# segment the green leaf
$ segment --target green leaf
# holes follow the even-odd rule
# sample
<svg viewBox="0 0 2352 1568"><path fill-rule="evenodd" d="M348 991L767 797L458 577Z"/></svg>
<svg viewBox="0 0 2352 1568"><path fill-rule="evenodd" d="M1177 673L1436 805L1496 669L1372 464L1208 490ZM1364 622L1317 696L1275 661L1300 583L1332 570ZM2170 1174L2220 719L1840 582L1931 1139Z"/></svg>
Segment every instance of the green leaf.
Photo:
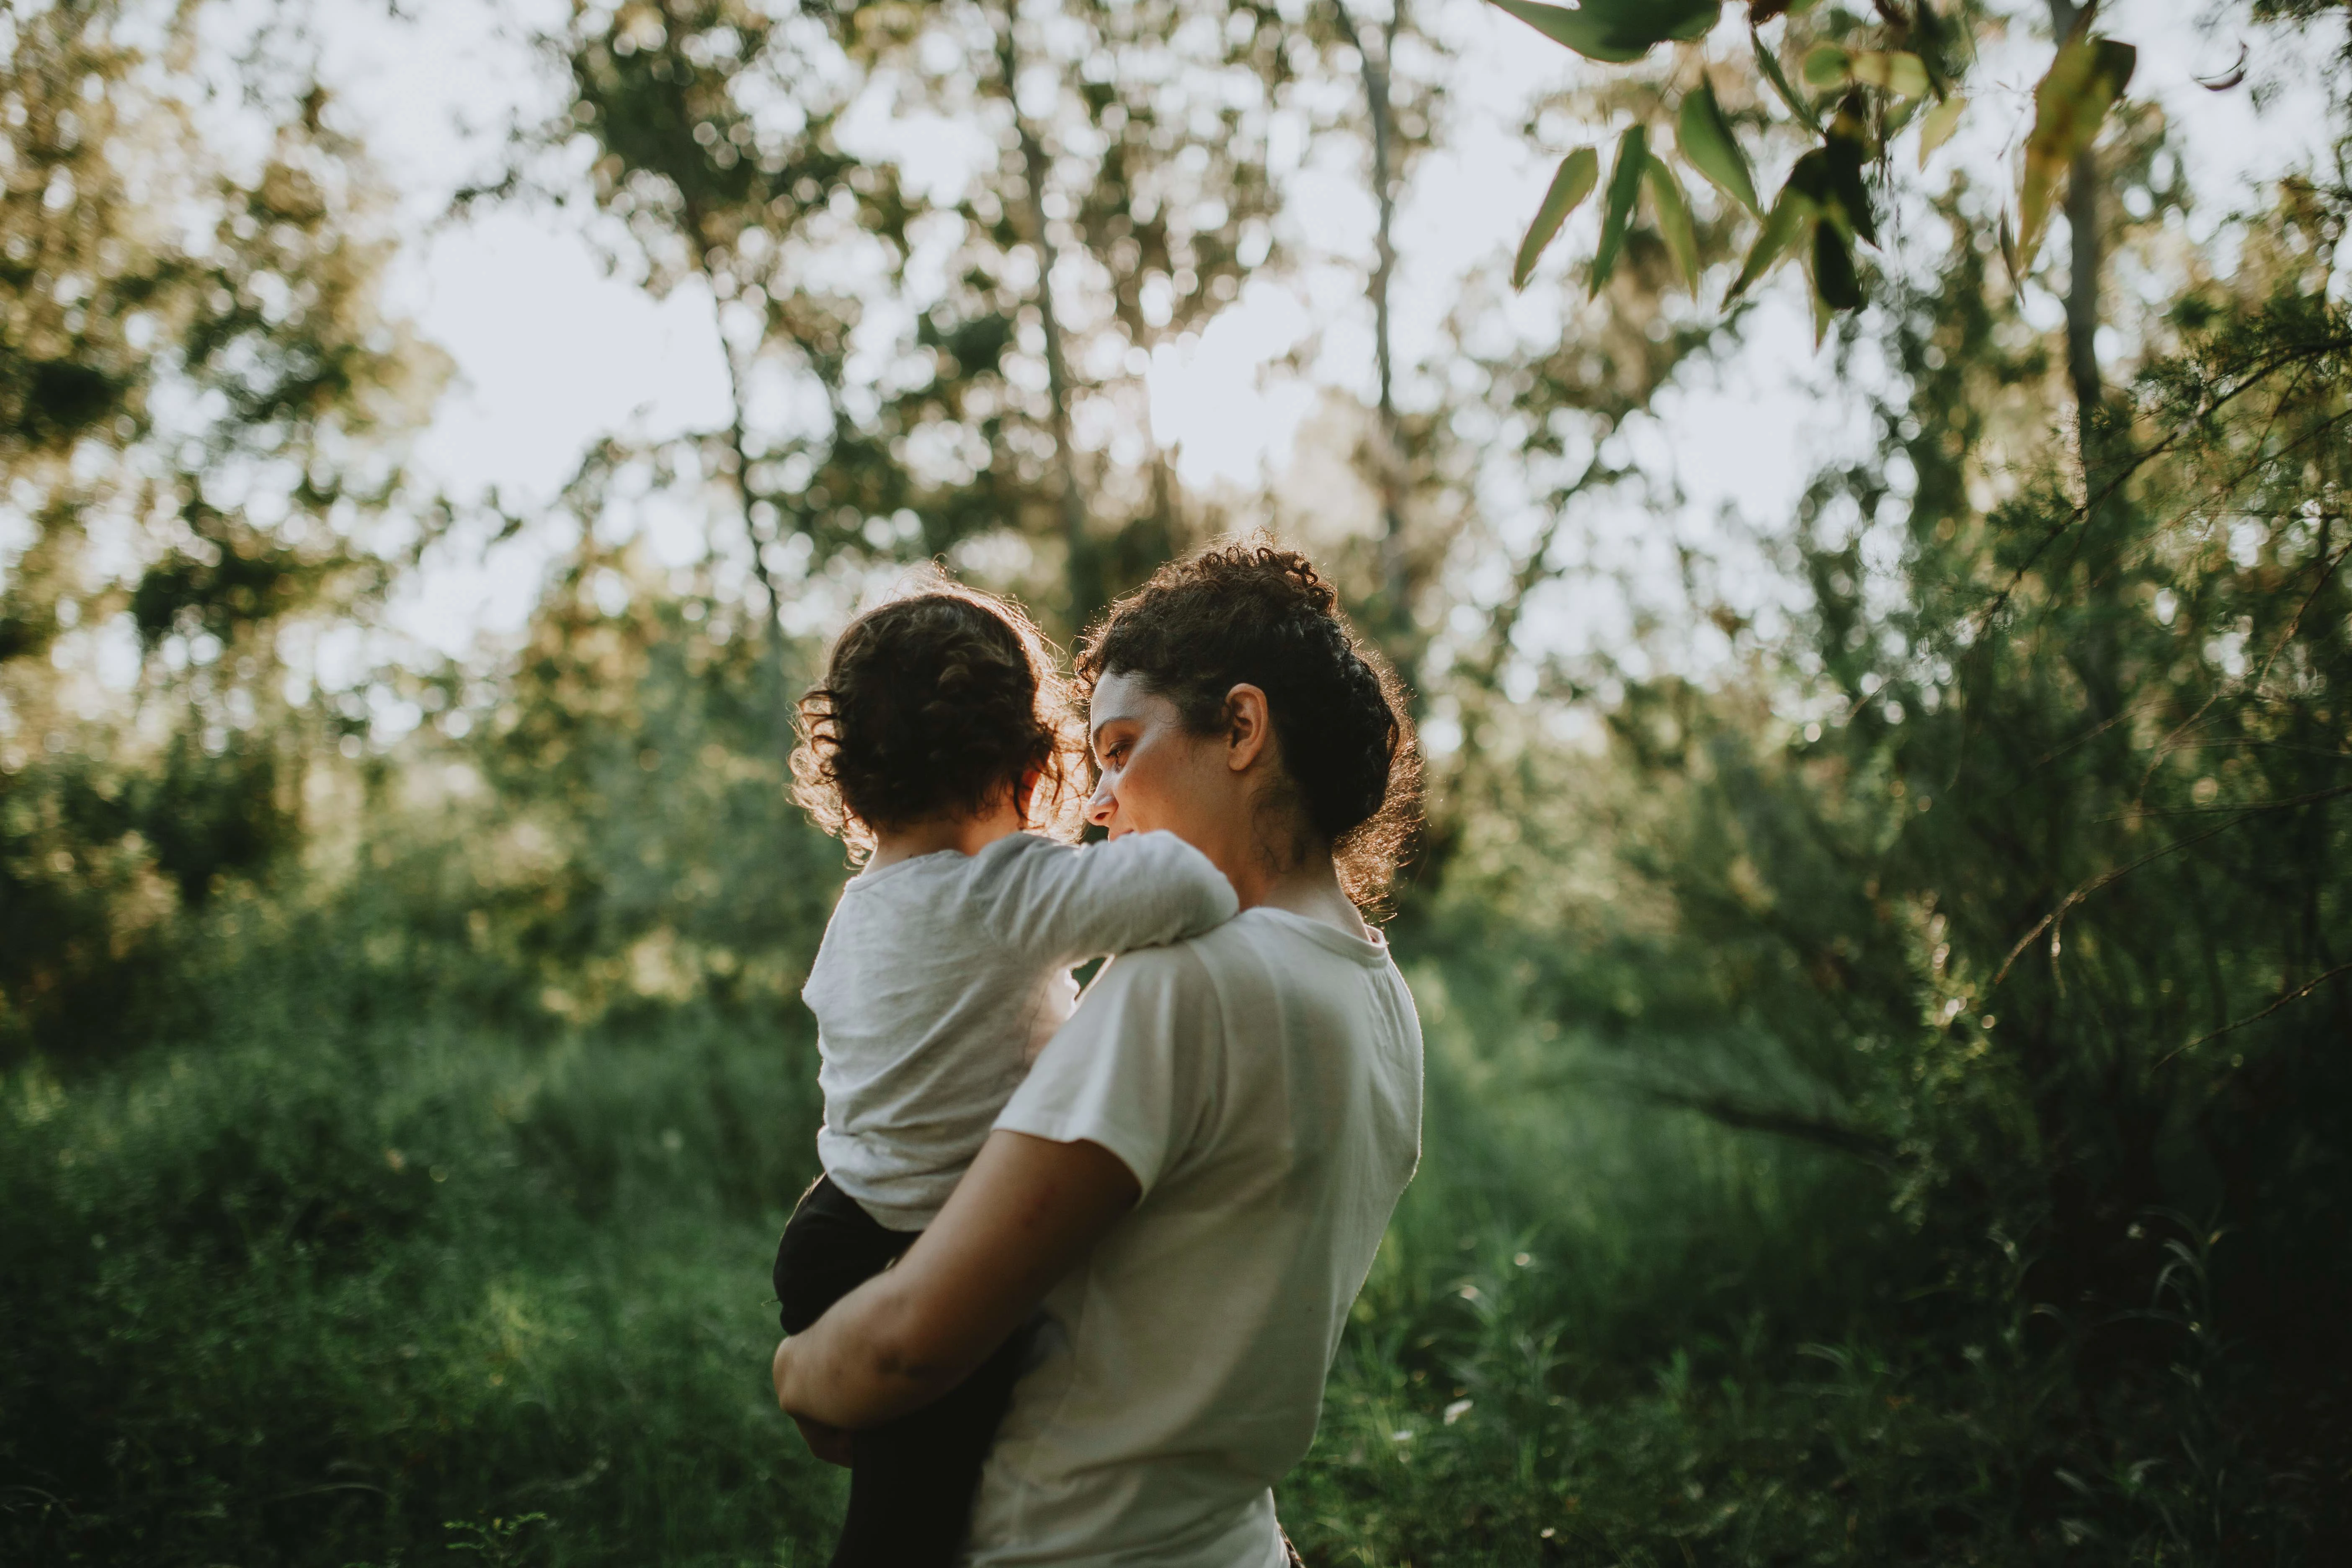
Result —
<svg viewBox="0 0 2352 1568"><path fill-rule="evenodd" d="M1596 61L1621 64L1637 60L1661 42L1695 40L1711 30L1721 12L1717 0L1589 0L1574 9L1533 3L1529 0L1489 0L1494 5L1572 51Z"/></svg>
<svg viewBox="0 0 2352 1568"><path fill-rule="evenodd" d="M1864 51L1853 54L1846 66L1846 79L1882 89L1898 97L1916 99L1925 95L1929 89L1929 78L1926 65L1917 55L1903 51Z"/></svg>
<svg viewBox="0 0 2352 1568"><path fill-rule="evenodd" d="M1678 113L1677 142L1684 157L1701 174L1754 214L1761 211L1749 167L1706 77L1702 75L1697 87L1684 96Z"/></svg>
<svg viewBox="0 0 2352 1568"><path fill-rule="evenodd" d="M1601 231L1592 264L1591 288L1597 294L1612 276L1622 248L1648 157L1645 128L1638 123L1627 128L1619 141L1608 186Z"/></svg>
<svg viewBox="0 0 2352 1568"><path fill-rule="evenodd" d="M1848 79L1852 58L1847 50L1834 45L1822 44L1808 51L1801 64L1801 72L1809 85L1824 89L1842 85Z"/></svg>
<svg viewBox="0 0 2352 1568"><path fill-rule="evenodd" d="M1932 110L1922 123L1918 157L1919 167L1924 170L1932 154L1948 140L1957 128L1968 100L1962 95L1955 94Z"/></svg>
<svg viewBox="0 0 2352 1568"><path fill-rule="evenodd" d="M1820 151L1827 178L1830 200L1823 205L1837 217L1843 231L1875 246L1876 238L1874 209L1864 174L1868 153L1858 129L1842 115Z"/></svg>
<svg viewBox="0 0 2352 1568"><path fill-rule="evenodd" d="M1524 288L1539 257L1557 234L1568 216L1591 194L1598 180L1599 161L1595 148L1580 148L1563 158L1518 250L1513 271L1513 289Z"/></svg>
<svg viewBox="0 0 2352 1568"><path fill-rule="evenodd" d="M1777 58L1751 26L1751 40L1759 68L1784 104L1800 122L1819 134L1822 130L1818 116L1811 107L1804 101L1790 85Z"/></svg>
<svg viewBox="0 0 2352 1568"><path fill-rule="evenodd" d="M1793 177L1782 187L1727 298L1727 303L1741 295L1787 253L1818 209L1812 198L1801 189Z"/></svg>
<svg viewBox="0 0 2352 1568"><path fill-rule="evenodd" d="M2072 37L2059 48L2051 67L2035 89L2036 121L2025 144L2017 244L2021 266L2032 267L2057 187L2074 159L2092 146L2105 119L2134 73L2137 52L2134 47L2110 39L2084 35Z"/></svg>
<svg viewBox="0 0 2352 1568"><path fill-rule="evenodd" d="M1696 295L1701 274L1695 232L1685 195L1671 167L1654 154L1648 156L1644 171L1658 229L1674 256L1685 279Z"/></svg>
<svg viewBox="0 0 2352 1568"><path fill-rule="evenodd" d="M2024 279L2024 270L2020 261L2013 231L2008 216L2005 212L2000 217L1998 228L1999 244L2013 289L2021 295Z"/></svg>
<svg viewBox="0 0 2352 1568"><path fill-rule="evenodd" d="M1812 249L1812 273L1815 291L1822 303L1832 310L1857 310L1864 302L1864 295L1848 241L1832 224L1822 223L1815 225Z"/></svg>

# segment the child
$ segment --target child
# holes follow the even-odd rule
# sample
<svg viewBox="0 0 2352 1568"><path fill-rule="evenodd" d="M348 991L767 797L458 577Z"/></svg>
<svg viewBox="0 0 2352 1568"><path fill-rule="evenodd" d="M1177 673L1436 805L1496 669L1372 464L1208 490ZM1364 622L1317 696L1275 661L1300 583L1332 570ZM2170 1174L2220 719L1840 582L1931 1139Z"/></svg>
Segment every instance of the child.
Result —
<svg viewBox="0 0 2352 1568"><path fill-rule="evenodd" d="M823 682L802 700L794 796L866 861L841 896L802 995L817 1018L824 1121L817 1143L825 1172L802 1199L780 1243L773 1278L785 1332L804 1331L835 1300L893 1262L934 1218L1034 1058L1075 1005L1071 965L1097 954L1180 940L1222 923L1238 908L1231 885L1197 849L1162 832L1079 848L1026 829L1068 826L1076 804L1075 766L1083 751L1043 638L1018 607L964 588L943 586L872 610L842 633ZM950 1563L962 1542L982 1461L1020 1369L1027 1335L1019 1333L968 1380L937 1404L855 1437L850 1502L834 1568L913 1568Z"/></svg>

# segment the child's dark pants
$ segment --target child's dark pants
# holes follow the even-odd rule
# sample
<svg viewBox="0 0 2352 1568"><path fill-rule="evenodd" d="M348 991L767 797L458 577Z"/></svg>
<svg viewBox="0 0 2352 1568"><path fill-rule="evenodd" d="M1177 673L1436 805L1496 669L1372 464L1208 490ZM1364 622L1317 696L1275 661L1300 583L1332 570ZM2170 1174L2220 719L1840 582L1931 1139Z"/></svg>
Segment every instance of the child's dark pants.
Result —
<svg viewBox="0 0 2352 1568"><path fill-rule="evenodd" d="M1031 1336L1024 1328L968 1378L938 1401L895 1421L855 1434L849 1508L831 1563L833 1568L948 1568L965 1538L983 1459L1007 1405ZM892 1263L911 1246L920 1233L887 1230L824 1175L803 1194L780 1241L772 1276L782 1329L790 1335L806 1331L835 1301Z"/></svg>

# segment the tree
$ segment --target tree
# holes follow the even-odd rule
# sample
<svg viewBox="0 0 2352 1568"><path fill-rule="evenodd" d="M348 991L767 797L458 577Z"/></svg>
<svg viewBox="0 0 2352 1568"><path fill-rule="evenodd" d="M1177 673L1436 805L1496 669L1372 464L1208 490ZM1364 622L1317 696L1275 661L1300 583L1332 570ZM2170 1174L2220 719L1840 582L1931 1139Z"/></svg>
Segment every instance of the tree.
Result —
<svg viewBox="0 0 2352 1568"><path fill-rule="evenodd" d="M700 471L723 477L772 611L783 587L774 572L981 550L1012 587L1048 599L1073 627L1170 552L1182 527L1172 473L1149 441L1139 373L1153 346L1196 326L1265 255L1265 112L1289 68L1281 33L1252 8L1180 5L1109 11L1075 6L1052 20L980 6L815 11L780 24L751 5L673 2L586 12L557 46L575 85L571 117L533 139L541 149L583 133L597 144L595 202L627 226L652 289L698 278L720 303L734 381L734 427L697 441ZM995 151L952 196L909 194L889 148L848 149L840 122L860 102L963 127ZM812 394L759 396L761 376Z"/></svg>
<svg viewBox="0 0 2352 1568"><path fill-rule="evenodd" d="M303 760L322 726L365 730L363 707L301 720L287 650L297 629L355 612L386 586L398 564L356 541L400 488L399 443L432 398L442 364L379 309L376 283L388 250L376 187L362 158L330 126L322 90L256 84L279 120L261 166L241 173L206 152L192 83L173 65L198 19L194 8L176 15L163 54L142 53L115 0L0 12L7 40L5 183L0 207L0 468L15 543L0 603L0 1050L39 1041L82 1051L149 988L153 947L177 911L204 904L222 878L257 873L297 837Z"/></svg>
<svg viewBox="0 0 2352 1568"><path fill-rule="evenodd" d="M1948 239L1934 275L1887 288L1873 326L1898 374L1877 405L1878 454L1818 476L1788 552L1806 608L1785 638L1744 627L1745 667L1719 689L1599 661L1569 691L1618 679L1626 696L1605 711L1613 761L1634 783L1571 826L1617 837L1617 873L1647 894L1618 930L1609 990L1560 980L1580 1020L1643 1050L1626 1068L1654 1091L1730 1122L1853 1153L1886 1173L1896 1210L1932 1242L1954 1314L2001 1297L2012 1269L2039 1333L2067 1342L2081 1384L2102 1398L2170 1357L2204 1366L2219 1334L2272 1368L2339 1365L2326 1344L2352 1280L2299 1238L2347 1198L2337 1148L2352 1093L2340 1045L2352 1023L2352 955L2345 952L2352 606L2344 589L2347 319L2328 290L2352 196L2298 175L2263 195L2233 274L2180 257L2163 218L2189 195L2158 173L2162 137L2134 121L2102 163L2143 215L2108 221L2105 247L2170 279L2170 292L2130 324L2148 356L2095 407L2093 461L2049 443L2053 408L2088 389L2017 317L2002 259L1952 197L1937 208ZM1448 897L1536 898L1490 858ZM2206 1296L2177 1324L2149 1312L2193 1279Z"/></svg>

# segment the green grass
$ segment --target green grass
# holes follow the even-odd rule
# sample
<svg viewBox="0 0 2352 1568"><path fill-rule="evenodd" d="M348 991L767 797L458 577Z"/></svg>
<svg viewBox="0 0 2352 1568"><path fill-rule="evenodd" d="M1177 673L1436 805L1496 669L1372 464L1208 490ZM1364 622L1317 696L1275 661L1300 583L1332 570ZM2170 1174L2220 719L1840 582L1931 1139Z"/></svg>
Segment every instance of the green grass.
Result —
<svg viewBox="0 0 2352 1568"><path fill-rule="evenodd" d="M772 1407L764 1368L775 1331L766 1279L775 1233L811 1166L814 1063L802 1026L684 1010L541 1047L451 1025L337 1026L286 1006L201 1048L154 1049L72 1083L26 1069L0 1081L0 1562L157 1564L786 1563L823 1562L841 1490ZM1282 1514L1313 1564L2284 1562L2222 1550L2229 1489L2184 1452L2194 1405L2087 1414L2068 1405L2062 1360L2037 1353L1992 1302L1974 1341L1906 1325L1905 1244L1866 1171L1559 1078L1576 1048L1522 1031L1494 988L1417 973L1431 1040L1427 1153L1356 1311L1312 1456L1282 1489Z"/></svg>
<svg viewBox="0 0 2352 1568"><path fill-rule="evenodd" d="M244 1041L209 1053L152 1054L114 1077L66 1089L36 1073L9 1079L0 1151L8 1352L0 1392L1 1556L12 1562L280 1563L438 1562L463 1539L444 1527L543 1512L512 1544L533 1562L776 1563L824 1534L840 1489L774 1412L763 1369L775 1331L765 1276L777 1229L805 1168L811 1114L804 1041L740 1042L715 1019L673 1025L646 1045L590 1040L536 1054L430 1029L347 1042Z"/></svg>

